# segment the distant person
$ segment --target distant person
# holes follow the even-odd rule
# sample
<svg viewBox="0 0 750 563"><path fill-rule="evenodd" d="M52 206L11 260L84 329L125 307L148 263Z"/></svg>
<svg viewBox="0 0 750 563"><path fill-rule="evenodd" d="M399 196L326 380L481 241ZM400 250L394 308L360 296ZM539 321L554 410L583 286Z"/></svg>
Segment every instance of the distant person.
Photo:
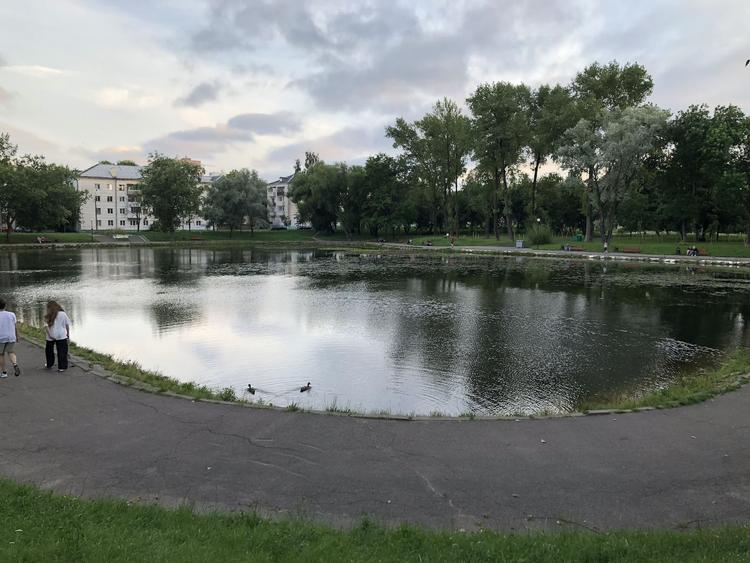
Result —
<svg viewBox="0 0 750 563"><path fill-rule="evenodd" d="M45 322L46 338L45 354L46 356L46 368L51 369L55 363L55 348L57 352L57 358L58 372L64 372L68 367L68 347L70 328L70 319L59 304L56 301L52 300L47 303L47 310L44 318Z"/></svg>
<svg viewBox="0 0 750 563"><path fill-rule="evenodd" d="M608 242L606 239L603 244L603 250L604 254L608 254Z"/></svg>
<svg viewBox="0 0 750 563"><path fill-rule="evenodd" d="M14 313L5 310L6 304L5 300L0 297L0 378L7 378L7 374L5 362L5 355L7 354L12 364L15 376L19 376L21 372L17 362L17 357L14 350L15 344L18 340L17 325L17 320Z"/></svg>

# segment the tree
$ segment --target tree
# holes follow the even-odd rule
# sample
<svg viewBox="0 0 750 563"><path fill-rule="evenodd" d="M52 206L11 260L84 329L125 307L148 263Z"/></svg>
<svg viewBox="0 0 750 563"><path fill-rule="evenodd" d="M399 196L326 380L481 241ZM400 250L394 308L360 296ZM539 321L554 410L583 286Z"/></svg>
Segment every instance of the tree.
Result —
<svg viewBox="0 0 750 563"><path fill-rule="evenodd" d="M381 231L388 231L392 237L403 228L406 232L414 219L414 210L407 187L407 166L405 157L395 158L382 153L368 158L364 169L367 189L367 200L365 205L364 218L373 236L378 236Z"/></svg>
<svg viewBox="0 0 750 563"><path fill-rule="evenodd" d="M577 116L569 90L559 85L552 87L548 85L542 85L531 94L529 109L529 150L533 172L529 212L532 218L537 218L537 206L536 197L539 167L546 162L548 157L553 156L565 131L576 124Z"/></svg>
<svg viewBox="0 0 750 563"><path fill-rule="evenodd" d="M295 175L290 187L290 197L297 203L301 222L310 222L316 231L334 233L340 212L341 196L345 190L347 169L346 165L328 165L321 161L317 161L304 171Z"/></svg>
<svg viewBox="0 0 750 563"><path fill-rule="evenodd" d="M308 170L320 162L321 162L318 154L314 152L306 151L305 154L305 170ZM295 173L297 168L298 162L295 165Z"/></svg>
<svg viewBox="0 0 750 563"><path fill-rule="evenodd" d="M615 225L618 208L641 172L645 160L656 146L666 127L668 112L653 106L643 106L622 110L607 110L603 117L602 127L598 127L582 118L576 126L565 133L562 145L557 152L561 165L577 176L587 172L595 207L599 214L601 238L603 242L609 240Z"/></svg>
<svg viewBox="0 0 750 563"><path fill-rule="evenodd" d="M9 134L0 134L0 209L8 238L14 226L22 226L39 230L69 226L77 223L80 206L87 196L74 188L75 173L67 167L45 162L44 157L28 155L17 157L17 147L11 143Z"/></svg>
<svg viewBox="0 0 750 563"><path fill-rule="evenodd" d="M118 160L116 164L119 165L137 166L137 164L132 160L128 159L124 159L122 160Z"/></svg>
<svg viewBox="0 0 750 563"><path fill-rule="evenodd" d="M258 222L266 219L266 207L265 184L255 170L242 169L232 171L223 175L212 184L207 193L203 208L204 217L214 226L224 226L230 228L230 235L236 229L241 229L246 221L253 234Z"/></svg>
<svg viewBox="0 0 750 563"><path fill-rule="evenodd" d="M636 63L620 66L615 60L606 65L593 63L577 74L571 86L579 117L584 118L595 128L600 127L606 111L621 110L642 104L652 91L654 82L644 67ZM592 211L593 187L593 170L588 170L586 217L586 241L593 239L593 215Z"/></svg>
<svg viewBox="0 0 750 563"><path fill-rule="evenodd" d="M513 221L511 196L508 179L509 170L520 162L523 149L529 144L529 121L530 91L526 85L515 85L505 82L480 85L474 93L467 101L473 115L474 159L478 162L478 166L491 176L494 188L493 193L493 228L497 239L500 237L497 228L497 196L502 181L503 211L508 234L512 241L515 237Z"/></svg>
<svg viewBox="0 0 750 563"><path fill-rule="evenodd" d="M199 164L183 159L170 158L156 152L149 155L149 163L141 170L142 180L140 187L143 207L155 217L161 229L168 232L174 232L184 219L192 216L200 206L201 189L199 183L204 170Z"/></svg>

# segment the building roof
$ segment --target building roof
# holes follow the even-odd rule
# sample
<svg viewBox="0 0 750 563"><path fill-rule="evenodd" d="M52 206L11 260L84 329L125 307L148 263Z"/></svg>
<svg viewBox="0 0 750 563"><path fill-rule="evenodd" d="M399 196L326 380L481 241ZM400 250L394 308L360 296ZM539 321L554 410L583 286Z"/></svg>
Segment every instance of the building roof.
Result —
<svg viewBox="0 0 750 563"><path fill-rule="evenodd" d="M80 173L79 177L86 178L94 178L111 179L116 178L119 180L141 180L141 166L125 165L113 165L100 163L89 168Z"/></svg>
<svg viewBox="0 0 750 563"><path fill-rule="evenodd" d="M276 181L267 184L267 187L274 187L286 185L290 183L296 174L294 172L292 175L280 177L280 179Z"/></svg>
<svg viewBox="0 0 750 563"><path fill-rule="evenodd" d="M223 173L217 174L213 173L215 174L210 174L202 175L201 178L200 183L207 184L208 184L212 183L216 181L224 175Z"/></svg>

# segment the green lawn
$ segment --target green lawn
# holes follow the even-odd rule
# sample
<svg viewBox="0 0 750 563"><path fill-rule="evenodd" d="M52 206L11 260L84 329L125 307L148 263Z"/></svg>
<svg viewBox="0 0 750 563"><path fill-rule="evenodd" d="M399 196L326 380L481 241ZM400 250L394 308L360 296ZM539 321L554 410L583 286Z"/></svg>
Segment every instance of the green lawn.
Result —
<svg viewBox="0 0 750 563"><path fill-rule="evenodd" d="M466 561L589 562L633 562L637 561L688 562L750 561L750 529L741 526L678 532L671 531L595 533L584 531L566 531L555 533L504 534L490 532L429 532L411 526L388 529L364 521L352 530L342 531L300 520L272 522L250 514L195 514L190 509L169 510L151 506L137 506L114 500L85 501L56 495L0 479L0 561L179 561L276 561L363 562L367 561L448 562Z"/></svg>
<svg viewBox="0 0 750 563"><path fill-rule="evenodd" d="M313 240L313 232L309 230L260 230L253 233L246 231L236 231L232 233L228 231L210 231L177 231L173 233L166 233L154 231L144 231L139 233L149 240L154 242L169 241L226 241L249 242L304 242Z"/></svg>
<svg viewBox="0 0 750 563"><path fill-rule="evenodd" d="M12 232L9 240L4 232L0 234L0 245L5 244L21 244L36 243L38 237L44 237L52 242L79 243L92 242L92 238L90 232L65 232L67 233L54 232L28 233Z"/></svg>
<svg viewBox="0 0 750 563"><path fill-rule="evenodd" d="M647 235L643 237L637 236L615 236L609 245L610 252L627 248L639 248L642 254L650 254L671 256L675 255L677 246L681 248L681 254L685 255L688 247L694 245L701 249L705 249L710 256L741 257L750 257L750 247L746 246L740 236L725 237L718 242L694 242L680 243L677 236L663 236ZM499 240L492 237L464 235L456 240L456 247L487 246L499 246L513 248L516 244L505 236L501 236ZM553 243L536 247L531 245L526 240L526 246L543 250L561 250L562 246L569 244L576 247L580 247L591 252L599 252L603 251L602 244L599 240L591 242L582 242L574 241L568 237L557 237ZM425 236L421 235L412 237L412 243L416 246L422 246L428 240L432 241L433 246L448 247L451 241L443 235ZM518 238L524 238L522 234Z"/></svg>

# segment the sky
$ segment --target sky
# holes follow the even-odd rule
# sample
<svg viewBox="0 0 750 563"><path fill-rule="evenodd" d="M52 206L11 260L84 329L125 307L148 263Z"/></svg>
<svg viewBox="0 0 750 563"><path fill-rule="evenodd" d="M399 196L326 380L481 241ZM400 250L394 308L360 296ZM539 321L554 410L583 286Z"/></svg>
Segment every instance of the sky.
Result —
<svg viewBox="0 0 750 563"><path fill-rule="evenodd" d="M0 10L0 132L8 132L21 153L43 154L51 161L83 169L100 160L132 159L144 165L151 151L200 160L209 173L252 167L268 180L291 172L295 160L311 149L324 160L360 163L376 152L395 152L383 129L400 117L417 120L441 97L454 98L465 110L465 100L481 83L497 81L525 82L531 86L568 82L590 62L638 62L646 67L656 83L650 101L675 113L693 103L735 104L750 114L750 67L743 66L750 55L750 3L746 0L631 0L624 2L585 0L410 0L406 1L268 0L2 0Z"/></svg>

